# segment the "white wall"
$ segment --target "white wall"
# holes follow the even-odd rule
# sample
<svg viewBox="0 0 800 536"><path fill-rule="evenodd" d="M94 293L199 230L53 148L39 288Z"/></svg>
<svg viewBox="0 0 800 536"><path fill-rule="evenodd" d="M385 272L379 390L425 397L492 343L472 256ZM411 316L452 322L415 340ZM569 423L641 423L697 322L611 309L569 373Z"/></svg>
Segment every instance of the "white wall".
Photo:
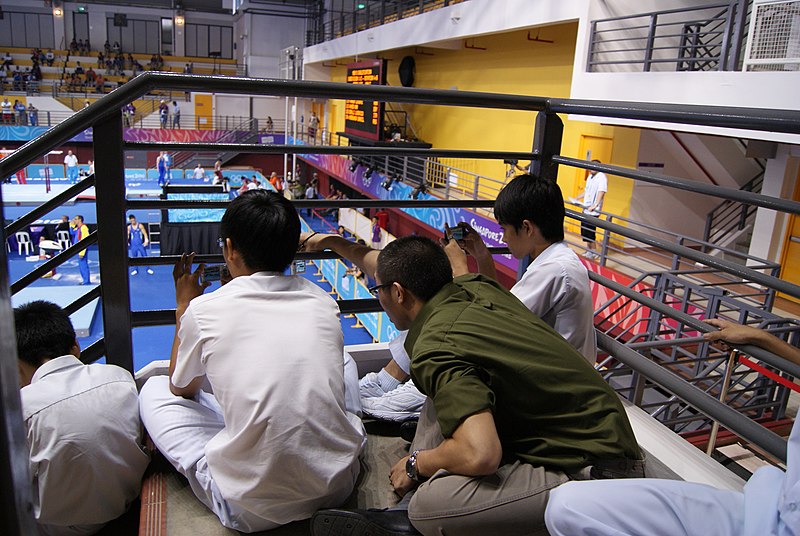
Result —
<svg viewBox="0 0 800 536"><path fill-rule="evenodd" d="M252 106L253 116L259 120L259 127L264 128L264 122L267 116L271 116L274 121L283 120L285 113L285 99L281 97L256 97L225 95L217 94L214 99L214 113L218 116L248 117Z"/></svg>
<svg viewBox="0 0 800 536"><path fill-rule="evenodd" d="M280 51L290 46L304 46L306 26L306 20L286 17L279 17L247 13L245 25L247 29L248 53L248 74L254 77L277 78L279 74ZM239 34L234 37L242 44Z"/></svg>
<svg viewBox="0 0 800 536"><path fill-rule="evenodd" d="M749 251L752 256L779 262L782 251L783 239L789 219L786 214L763 208L758 208ZM778 148L776 157L767 162L762 190L762 194L790 199L798 176L798 169L800 165L800 147L782 144Z"/></svg>
<svg viewBox="0 0 800 536"><path fill-rule="evenodd" d="M635 221L694 238L702 239L705 222L705 215L721 201L717 198L647 183L635 181L633 190L630 211L630 218ZM661 174L694 180L705 183L709 182L685 155L665 144L661 133L649 131L642 131L640 139L638 162L664 164L663 168L640 167L639 170L656 172Z"/></svg>
<svg viewBox="0 0 800 536"><path fill-rule="evenodd" d="M585 17L590 0L472 0L439 9L309 47L304 50L304 61L308 64L406 47L431 44L439 42L562 22Z"/></svg>

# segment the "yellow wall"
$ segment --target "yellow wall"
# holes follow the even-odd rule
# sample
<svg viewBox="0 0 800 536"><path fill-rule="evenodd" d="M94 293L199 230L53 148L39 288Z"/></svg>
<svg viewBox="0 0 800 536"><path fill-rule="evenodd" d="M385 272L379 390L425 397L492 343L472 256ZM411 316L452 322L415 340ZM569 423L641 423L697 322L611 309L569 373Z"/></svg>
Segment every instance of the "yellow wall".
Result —
<svg viewBox="0 0 800 536"><path fill-rule="evenodd" d="M553 44L528 40L528 31L518 31L470 39L465 43L473 48L462 47L455 50L418 48L384 52L381 56L388 60L387 83L392 86L401 86L396 68L405 55L414 55L416 62L415 87L503 93L533 96L569 98L578 23L566 23L542 28L539 33L540 39L553 40ZM406 104L392 106L401 107L410 113L412 123L419 137L437 148L530 151L532 146L535 112ZM638 152L639 130L567 120L561 116L565 124L562 152L565 156L584 158L579 153L581 134L612 138L612 164L635 168ZM604 209L622 215L628 215L633 181L611 176ZM561 166L558 180L566 197L573 194L579 177L582 188L584 172ZM477 160L470 171L503 181L506 168L501 162ZM344 130L343 101L335 101L336 117L329 118L331 133ZM331 68L331 81L344 83L346 60L339 60L337 66Z"/></svg>

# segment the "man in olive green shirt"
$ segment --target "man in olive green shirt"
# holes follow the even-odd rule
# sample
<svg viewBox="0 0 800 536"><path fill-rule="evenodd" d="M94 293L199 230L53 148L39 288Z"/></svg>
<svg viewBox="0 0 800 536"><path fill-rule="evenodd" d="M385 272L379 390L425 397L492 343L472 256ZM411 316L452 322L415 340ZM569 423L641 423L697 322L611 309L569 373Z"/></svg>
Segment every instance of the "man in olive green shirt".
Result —
<svg viewBox="0 0 800 536"><path fill-rule="evenodd" d="M453 279L451 266L443 249L425 237L405 237L388 244L377 258L375 294L397 330L409 329L405 347L411 357L411 374L418 388L430 398L422 412L411 455L403 458L392 469L390 477L394 490L402 497L418 486L407 507L412 526L424 534L546 534L543 517L549 490L571 479L643 476L641 455L623 408L616 395L587 361L566 341L498 283L481 275L469 274ZM330 534L411 534L413 529L402 525L405 513L328 510L316 513L311 526L315 535ZM453 240L444 247L459 247Z"/></svg>

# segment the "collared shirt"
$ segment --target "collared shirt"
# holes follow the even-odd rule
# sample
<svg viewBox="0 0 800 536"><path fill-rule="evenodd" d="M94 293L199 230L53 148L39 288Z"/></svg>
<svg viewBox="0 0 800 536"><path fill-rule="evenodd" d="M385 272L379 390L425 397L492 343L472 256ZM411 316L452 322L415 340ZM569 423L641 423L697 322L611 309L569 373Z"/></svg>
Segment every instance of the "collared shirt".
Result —
<svg viewBox="0 0 800 536"><path fill-rule="evenodd" d="M561 335L593 365L596 359L596 337L593 321L593 303L587 270L567 244L563 241L552 244L534 259L518 282L509 291L516 296L535 314Z"/></svg>
<svg viewBox="0 0 800 536"><path fill-rule="evenodd" d="M406 349L411 356L411 375L420 391L432 398L443 435L450 438L464 419L487 408L492 412L506 463L516 460L535 465L573 472L601 459L640 458L641 454L626 414L615 392L571 345L494 280L474 273L454 278L424 305L413 322L406 341Z"/></svg>
<svg viewBox="0 0 800 536"><path fill-rule="evenodd" d="M205 454L211 474L224 499L242 509L278 525L309 517L318 509L342 504L351 493L359 468L359 456L364 436L363 426L357 416L346 411L343 369L343 343L338 306L326 292L303 277L263 272L238 277L214 292L193 299L182 317L179 333L180 343L172 384L185 388L195 377L206 376L223 411L225 428L206 445Z"/></svg>
<svg viewBox="0 0 800 536"><path fill-rule="evenodd" d="M67 167L74 167L78 165L78 161L77 156L73 154L74 155L69 155L65 156L64 161L65 165L67 165Z"/></svg>
<svg viewBox="0 0 800 536"><path fill-rule="evenodd" d="M120 367L99 364L85 365L72 355L66 355L46 362L36 370L30 385L22 388L20 394L30 456L30 465L34 494L34 513L40 523L55 525L81 525L103 523L120 516L139 494L143 473L150 460L141 447L141 427L138 410L138 396L136 386L130 374Z"/></svg>
<svg viewBox="0 0 800 536"><path fill-rule="evenodd" d="M785 536L797 536L800 532L800 425L795 420L787 446L787 463L785 472L776 467L769 466L758 469L744 487L745 502L743 536L760 536L764 535Z"/></svg>

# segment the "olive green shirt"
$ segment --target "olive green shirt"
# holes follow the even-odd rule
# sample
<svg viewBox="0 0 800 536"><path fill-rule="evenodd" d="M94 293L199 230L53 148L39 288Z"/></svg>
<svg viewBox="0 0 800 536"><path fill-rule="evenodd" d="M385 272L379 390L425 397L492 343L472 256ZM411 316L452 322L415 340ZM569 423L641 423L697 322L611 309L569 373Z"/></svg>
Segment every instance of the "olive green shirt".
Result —
<svg viewBox="0 0 800 536"><path fill-rule="evenodd" d="M444 287L424 305L410 328L405 347L411 358L411 374L417 387L432 398L443 435L450 438L464 419L488 408L492 412L506 463L517 460L536 465L572 472L600 460L627 458L640 459L641 455L627 416L616 394L593 367L564 339L497 282L476 274L459 277Z"/></svg>

